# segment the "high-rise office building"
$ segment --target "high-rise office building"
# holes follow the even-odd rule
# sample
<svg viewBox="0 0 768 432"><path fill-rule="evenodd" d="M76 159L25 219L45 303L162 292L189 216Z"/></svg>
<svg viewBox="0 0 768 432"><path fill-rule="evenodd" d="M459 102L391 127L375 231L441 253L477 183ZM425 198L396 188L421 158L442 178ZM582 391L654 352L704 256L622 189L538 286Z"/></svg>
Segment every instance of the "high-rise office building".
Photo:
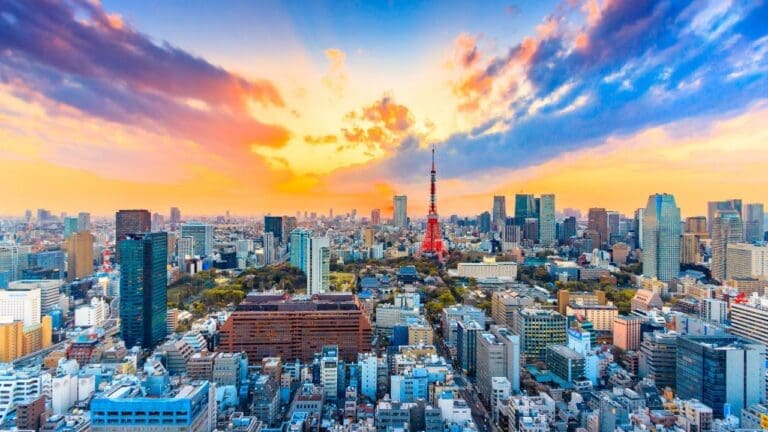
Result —
<svg viewBox="0 0 768 432"><path fill-rule="evenodd" d="M520 336L512 333L505 327L493 326L490 332L481 332L476 334L476 361L477 389L483 402L490 403L493 377L506 377L512 383L513 391L519 391L520 360L521 350Z"/></svg>
<svg viewBox="0 0 768 432"><path fill-rule="evenodd" d="M497 230L501 230L505 223L506 219L506 201L504 196L493 196L492 221L493 229Z"/></svg>
<svg viewBox="0 0 768 432"><path fill-rule="evenodd" d="M88 231L81 231L72 235L66 240L65 247L67 254L67 281L72 281L76 279L81 279L92 274L94 270L94 236Z"/></svg>
<svg viewBox="0 0 768 432"><path fill-rule="evenodd" d="M491 231L492 222L492 218L490 213L486 211L482 213L478 216L478 231L481 233L487 233Z"/></svg>
<svg viewBox="0 0 768 432"><path fill-rule="evenodd" d="M640 208L635 210L634 219L635 231L636 247L643 249L642 248L644 247L643 242L643 238L644 234L643 229L643 224L645 213L645 208Z"/></svg>
<svg viewBox="0 0 768 432"><path fill-rule="evenodd" d="M573 216L569 216L564 219L561 225L561 229L559 235L559 242L565 243L572 237L576 236L577 232L577 219Z"/></svg>
<svg viewBox="0 0 768 432"><path fill-rule="evenodd" d="M644 321L643 317L631 315L621 315L615 317L613 323L613 345L623 350L636 350L639 348L641 339L641 327Z"/></svg>
<svg viewBox="0 0 768 432"><path fill-rule="evenodd" d="M515 224L522 227L524 224L527 218L537 217L536 205L534 196L530 194L515 194L515 211L514 216L515 220Z"/></svg>
<svg viewBox="0 0 768 432"><path fill-rule="evenodd" d="M763 204L759 203L746 204L744 211L744 230L746 242L751 243L764 240L764 218L765 216Z"/></svg>
<svg viewBox="0 0 768 432"><path fill-rule="evenodd" d="M76 230L81 231L90 230L90 221L91 217L90 213L86 212L79 212L78 215L78 229Z"/></svg>
<svg viewBox="0 0 768 432"><path fill-rule="evenodd" d="M765 345L735 336L699 336L685 335L678 338L677 349L676 388L678 396L682 399L697 399L712 408L715 418L724 418L724 405L728 404L732 412L740 413L742 409L763 401L765 393Z"/></svg>
<svg viewBox="0 0 768 432"><path fill-rule="evenodd" d="M720 210L735 210L741 217L742 211L742 199L728 199L730 200L708 202L708 215L707 213L708 230L710 237L712 237L716 214Z"/></svg>
<svg viewBox="0 0 768 432"><path fill-rule="evenodd" d="M594 243L593 241L593 248L600 248L604 242L605 243L609 241L608 214L605 208L590 208L588 214L588 230L596 233L598 242Z"/></svg>
<svg viewBox="0 0 768 432"><path fill-rule="evenodd" d="M711 248L712 252L711 263L711 269L712 277L719 280L725 280L726 276L727 262L727 252L729 244L739 243L743 242L743 225L738 210L716 210L712 225L711 236Z"/></svg>
<svg viewBox="0 0 768 432"><path fill-rule="evenodd" d="M730 333L768 345L768 297L762 296L754 296L749 298L746 302L731 302L730 306L731 320Z"/></svg>
<svg viewBox="0 0 768 432"><path fill-rule="evenodd" d="M696 234L700 236L708 236L709 231L707 227L707 218L704 216L694 216L692 217L687 217L685 221L685 233Z"/></svg>
<svg viewBox="0 0 768 432"><path fill-rule="evenodd" d="M63 221L63 235L65 238L70 236L78 231L78 217L65 217Z"/></svg>
<svg viewBox="0 0 768 432"><path fill-rule="evenodd" d="M407 216L407 196L403 195L395 195L393 201L393 225L400 228L406 227L408 225Z"/></svg>
<svg viewBox="0 0 768 432"><path fill-rule="evenodd" d="M669 281L678 276L680 268L680 237L681 225L680 210L676 205L674 196L670 194L656 194L649 197L644 216L643 225L643 275L647 277L655 277L663 281Z"/></svg>
<svg viewBox="0 0 768 432"><path fill-rule="evenodd" d="M536 218L527 218L524 223L522 228L523 234L523 238L531 241L535 243L539 243L539 225L538 227L539 220Z"/></svg>
<svg viewBox="0 0 768 432"><path fill-rule="evenodd" d="M276 242L281 242L283 238L284 224L284 218L281 216L265 216L264 221L264 232L268 232L272 233Z"/></svg>
<svg viewBox="0 0 768 432"><path fill-rule="evenodd" d="M681 264L695 264L699 262L701 257L700 250L700 239L699 234L685 232L681 238Z"/></svg>
<svg viewBox="0 0 768 432"><path fill-rule="evenodd" d="M525 354L526 362L533 362L540 359L544 359L546 348L551 345L562 345L566 343L566 337L567 321L565 317L557 312L549 310L526 308L519 311L515 316L514 325L511 332L520 336L521 346L521 350Z"/></svg>
<svg viewBox="0 0 768 432"><path fill-rule="evenodd" d="M151 215L149 211L145 210L120 210L115 214L116 222L116 234L115 238L116 252L116 260L120 262L119 242L127 237L128 234L139 234L151 231Z"/></svg>
<svg viewBox="0 0 768 432"><path fill-rule="evenodd" d="M262 236L262 246L264 261L264 265L270 265L274 263L276 256L276 241L273 232L265 231Z"/></svg>
<svg viewBox="0 0 768 432"><path fill-rule="evenodd" d="M32 247L29 245L20 245L12 243L7 243L3 244L0 244L0 274L6 273L9 281L17 280L21 278L24 270L28 268L29 261L28 256L32 251Z"/></svg>
<svg viewBox="0 0 768 432"><path fill-rule="evenodd" d="M745 243L732 243L727 245L726 256L726 279L768 279L768 245L757 245Z"/></svg>
<svg viewBox="0 0 768 432"><path fill-rule="evenodd" d="M170 210L170 214L169 216L170 224L175 225L173 226L177 225L182 222L181 221L181 213L179 208L175 207L171 207Z"/></svg>
<svg viewBox="0 0 768 432"><path fill-rule="evenodd" d="M310 253L309 249L310 245L311 232L305 229L297 228L291 232L290 251L290 265L307 273L308 261Z"/></svg>
<svg viewBox="0 0 768 432"><path fill-rule="evenodd" d="M551 245L555 243L556 237L555 204L555 194L546 194L541 196L540 200L539 223L539 242L544 245Z"/></svg>
<svg viewBox="0 0 768 432"><path fill-rule="evenodd" d="M612 242L611 238L614 238L620 235L620 231L621 214L617 211L607 211L608 235L608 241Z"/></svg>
<svg viewBox="0 0 768 432"><path fill-rule="evenodd" d="M470 321L466 322L461 320L457 322L456 338L457 356L458 364L468 376L474 376L476 371L476 352L477 335L485 329L475 321Z"/></svg>
<svg viewBox="0 0 768 432"><path fill-rule="evenodd" d="M644 333L640 348L638 366L638 370L640 378L647 378L653 380L657 388L663 389L667 387L674 389L676 384L677 342L678 337L677 333L667 333L659 331Z"/></svg>
<svg viewBox="0 0 768 432"><path fill-rule="evenodd" d="M156 233L130 234L117 245L121 255L120 288L120 321L122 337L128 347L138 345L149 349L166 337L167 297L167 233L163 232Z"/></svg>
<svg viewBox="0 0 768 432"><path fill-rule="evenodd" d="M371 225L376 226L380 225L381 223L381 210L377 208L376 208L372 210L371 215Z"/></svg>
<svg viewBox="0 0 768 432"><path fill-rule="evenodd" d="M194 238L181 236L176 241L176 256L179 262L179 267L182 268L184 267L184 262L185 258L194 256Z"/></svg>
<svg viewBox="0 0 768 432"><path fill-rule="evenodd" d="M330 250L329 239L326 237L310 237L307 273L307 294L311 295L324 293L328 291L330 278Z"/></svg>
<svg viewBox="0 0 768 432"><path fill-rule="evenodd" d="M194 245L193 254L204 258L209 256L213 253L214 231L213 225L207 223L195 222L188 222L181 225L181 237L192 237L194 240Z"/></svg>

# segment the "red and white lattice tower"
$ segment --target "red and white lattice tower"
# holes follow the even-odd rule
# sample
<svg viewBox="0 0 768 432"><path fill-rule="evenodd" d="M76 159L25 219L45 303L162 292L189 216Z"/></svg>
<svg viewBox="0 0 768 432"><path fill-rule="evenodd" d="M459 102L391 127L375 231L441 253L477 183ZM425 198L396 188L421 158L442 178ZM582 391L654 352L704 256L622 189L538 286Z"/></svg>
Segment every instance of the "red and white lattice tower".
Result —
<svg viewBox="0 0 768 432"><path fill-rule="evenodd" d="M425 234L421 244L420 255L429 255L441 258L446 254L444 247L439 223L439 219L436 208L436 179L435 156L434 145L432 151L432 163L430 183L430 200L429 211L427 217L427 225Z"/></svg>

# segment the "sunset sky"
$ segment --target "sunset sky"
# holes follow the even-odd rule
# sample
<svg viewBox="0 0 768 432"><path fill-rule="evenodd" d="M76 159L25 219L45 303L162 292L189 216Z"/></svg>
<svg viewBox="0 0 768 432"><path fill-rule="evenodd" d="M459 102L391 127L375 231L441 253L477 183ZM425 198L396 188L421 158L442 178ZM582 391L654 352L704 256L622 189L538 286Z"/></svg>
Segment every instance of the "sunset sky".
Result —
<svg viewBox="0 0 768 432"><path fill-rule="evenodd" d="M366 212L378 207L389 216L393 194L408 194L410 216L426 213L431 145L436 147L438 170L438 209L441 214L474 215L491 207L493 194L556 193L558 208L599 206L628 213L644 205L650 193L673 193L685 216L705 214L707 200L732 198L768 203L768 1L657 1L629 0L495 1L181 1L26 1L0 0L0 214L20 215L26 209L109 214L120 208L145 208L163 213L177 205L186 214L256 214L304 211Z"/></svg>

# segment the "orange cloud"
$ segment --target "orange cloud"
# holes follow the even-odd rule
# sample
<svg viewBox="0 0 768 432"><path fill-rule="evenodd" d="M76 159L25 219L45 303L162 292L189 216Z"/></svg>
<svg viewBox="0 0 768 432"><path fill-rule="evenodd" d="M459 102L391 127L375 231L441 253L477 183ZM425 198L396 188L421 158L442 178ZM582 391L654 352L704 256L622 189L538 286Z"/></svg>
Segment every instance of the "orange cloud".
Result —
<svg viewBox="0 0 768 432"><path fill-rule="evenodd" d="M328 73L323 77L322 84L339 98L343 96L344 89L348 80L345 64L346 54L340 49L331 48L324 51L326 57L330 62Z"/></svg>

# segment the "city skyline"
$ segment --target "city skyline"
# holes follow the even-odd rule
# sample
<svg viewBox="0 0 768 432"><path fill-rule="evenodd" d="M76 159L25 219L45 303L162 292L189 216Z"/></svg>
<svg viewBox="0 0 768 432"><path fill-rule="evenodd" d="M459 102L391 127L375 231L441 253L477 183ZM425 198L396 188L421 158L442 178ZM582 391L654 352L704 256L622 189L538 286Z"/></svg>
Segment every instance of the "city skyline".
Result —
<svg viewBox="0 0 768 432"><path fill-rule="evenodd" d="M603 207L629 214L653 193L673 193L684 216L704 214L707 202L737 195L746 202L764 202L765 176L768 106L762 90L767 86L766 3L672 2L526 2L512 6L502 2L427 4L351 3L275 4L233 3L229 5L132 2L76 0L51 4L3 3L0 24L0 102L0 180L9 185L1 213L14 214L39 207L107 214L121 208L165 209L176 204L190 214L215 214L223 208L242 214L379 208L389 216L394 195L409 195L410 215L426 214L430 147L435 145L439 170L441 214L476 214L491 208L492 195L555 193L559 208Z"/></svg>

